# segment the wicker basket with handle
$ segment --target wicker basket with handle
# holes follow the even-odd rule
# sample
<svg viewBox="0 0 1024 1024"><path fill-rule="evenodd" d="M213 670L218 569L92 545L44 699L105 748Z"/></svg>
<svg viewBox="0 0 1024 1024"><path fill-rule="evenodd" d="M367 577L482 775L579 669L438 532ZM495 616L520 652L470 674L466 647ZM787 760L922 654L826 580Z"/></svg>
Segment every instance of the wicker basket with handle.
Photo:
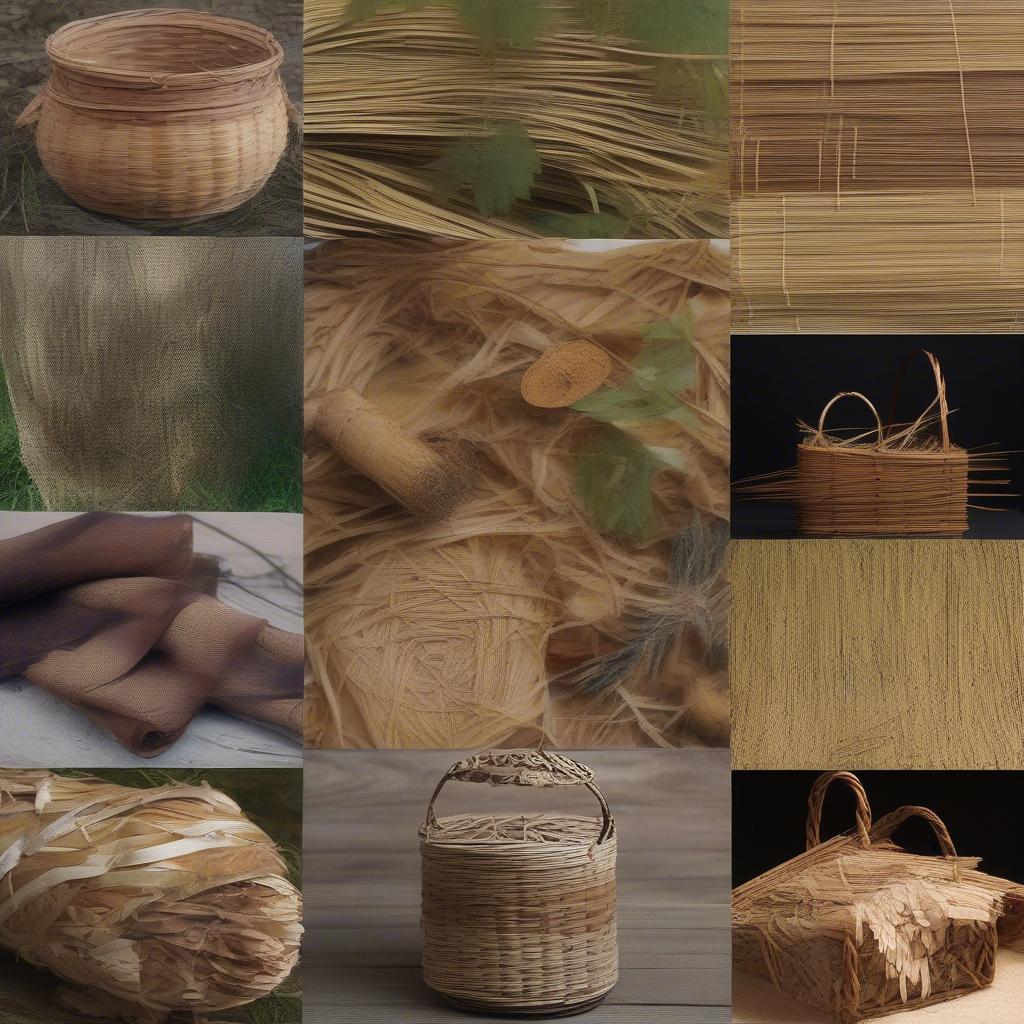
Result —
<svg viewBox="0 0 1024 1024"><path fill-rule="evenodd" d="M500 752L474 756L454 764L435 787L421 831L423 963L425 983L450 1003L465 1010L524 1016L563 1016L583 1012L600 1003L616 983L618 966L616 927L616 829L611 814L589 768L564 756L540 752ZM442 788L452 780L533 787L581 786L593 793L601 805L601 818L549 813L436 816L433 807Z"/></svg>
<svg viewBox="0 0 1024 1024"><path fill-rule="evenodd" d="M19 125L37 124L36 145L47 172L74 201L86 208L129 220L186 221L202 219L235 209L262 189L286 149L289 116L296 118L281 81L282 47L268 31L248 23L192 11L146 8L68 23L48 38L45 49L53 69L49 81L17 120Z"/></svg>
<svg viewBox="0 0 1024 1024"><path fill-rule="evenodd" d="M946 1001L975 991L993 982L997 944L1019 944L1024 938L1024 890L1016 884L976 871L977 859L958 857L946 826L930 809L905 806L874 822L866 794L856 775L835 771L818 777L810 793L806 852L733 890L733 969L766 981L800 1002L833 1015L844 1024ZM837 779L847 783L856 797L856 829L822 843L820 836L821 811L827 789ZM931 825L943 855L938 858L908 854L890 840L896 829L910 817L921 817Z"/></svg>

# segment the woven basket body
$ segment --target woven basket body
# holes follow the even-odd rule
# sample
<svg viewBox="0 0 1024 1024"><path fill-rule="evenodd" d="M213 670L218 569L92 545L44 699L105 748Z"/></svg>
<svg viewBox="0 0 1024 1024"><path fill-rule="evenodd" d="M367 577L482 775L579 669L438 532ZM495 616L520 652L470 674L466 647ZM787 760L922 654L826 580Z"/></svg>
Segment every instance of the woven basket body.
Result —
<svg viewBox="0 0 1024 1024"><path fill-rule="evenodd" d="M799 531L806 535L829 536L912 535L959 536L968 530L967 514L969 454L950 442L945 383L936 357L925 351L935 377L941 442L933 447L919 447L906 442L891 443L894 427L884 428L873 403L857 392L843 392L833 398L822 411L817 432L797 449L797 510ZM867 404L877 420L877 441L873 444L835 444L824 432L824 421L831 408L840 398L855 397Z"/></svg>
<svg viewBox="0 0 1024 1024"><path fill-rule="evenodd" d="M232 211L263 188L287 146L289 107L279 72L284 52L270 33L244 22L194 12L153 9L116 14L70 23L51 35L46 46L53 73L42 93L18 121L23 125L37 120L36 145L47 172L74 201L87 208L128 220L189 221Z"/></svg>
<svg viewBox="0 0 1024 1024"><path fill-rule="evenodd" d="M942 1002L977 990L993 982L998 941L1019 941L1024 909L1019 887L975 870L977 859L958 858L946 828L930 810L907 806L873 823L865 794L854 776L839 772L821 776L812 791L807 853L736 889L733 894L733 969L767 981L799 1002L831 1014L845 1024ZM825 790L835 778L850 782L858 798L857 832L820 843L817 829ZM941 859L907 854L888 840L893 831L911 816L923 817L933 827L944 855Z"/></svg>
<svg viewBox="0 0 1024 1024"><path fill-rule="evenodd" d="M426 984L452 1004L468 1010L526 1016L561 1016L582 1012L600 1003L617 981L616 899L616 846L614 824L587 768L558 755L506 753L473 757L454 766L440 782L434 797L448 779L520 785L585 785L601 799L604 819L554 814L433 816L433 799L421 835L424 952L423 963Z"/></svg>

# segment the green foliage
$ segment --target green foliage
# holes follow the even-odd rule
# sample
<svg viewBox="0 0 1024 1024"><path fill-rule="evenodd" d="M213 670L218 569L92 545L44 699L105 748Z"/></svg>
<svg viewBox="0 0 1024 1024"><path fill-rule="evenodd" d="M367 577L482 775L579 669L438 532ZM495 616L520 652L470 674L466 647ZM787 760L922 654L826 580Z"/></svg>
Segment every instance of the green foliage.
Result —
<svg viewBox="0 0 1024 1024"><path fill-rule="evenodd" d="M577 495L588 516L599 530L636 542L642 541L649 533L654 523L652 484L654 473L663 465L645 445L612 425L602 425L595 433L586 452L580 455L577 461L575 487Z"/></svg>
<svg viewBox="0 0 1024 1024"><path fill-rule="evenodd" d="M551 12L544 0L456 0L457 11L460 18L480 39L485 50L490 51L500 46L528 49L535 47L538 38L551 23Z"/></svg>
<svg viewBox="0 0 1024 1024"><path fill-rule="evenodd" d="M725 54L728 49L729 35L728 0L623 0L625 16L625 29L628 36L658 51L669 53L710 54Z"/></svg>
<svg viewBox="0 0 1024 1024"><path fill-rule="evenodd" d="M631 222L619 216L607 213L595 213L593 214L554 214L538 217L536 223L538 227L554 237L581 239L615 239L627 237Z"/></svg>
<svg viewBox="0 0 1024 1024"><path fill-rule="evenodd" d="M450 144L442 156L430 165L435 172L435 201L445 203L464 188L471 188L477 209L484 216L509 214L516 199L530 199L533 181L541 169L541 158L523 125L513 120L499 123L490 135L457 140Z"/></svg>
<svg viewBox="0 0 1024 1024"><path fill-rule="evenodd" d="M574 404L571 408L606 422L627 422L665 416L682 420L689 414L675 395L692 384L694 371L691 322L687 316L677 321L660 321L650 326L644 333L645 345L632 364L633 376L629 383L621 387L603 388Z"/></svg>
<svg viewBox="0 0 1024 1024"><path fill-rule="evenodd" d="M0 510L32 511L43 510L44 506L41 496L22 460L18 432L9 399L4 374L0 369Z"/></svg>

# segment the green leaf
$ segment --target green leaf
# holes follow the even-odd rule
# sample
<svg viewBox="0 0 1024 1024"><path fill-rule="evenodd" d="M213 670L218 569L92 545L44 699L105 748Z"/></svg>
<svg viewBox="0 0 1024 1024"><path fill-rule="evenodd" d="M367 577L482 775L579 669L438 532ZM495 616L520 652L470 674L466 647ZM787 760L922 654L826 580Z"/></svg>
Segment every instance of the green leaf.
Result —
<svg viewBox="0 0 1024 1024"><path fill-rule="evenodd" d="M680 407L680 403L672 393L662 388L652 387L629 386L620 388L603 388L572 405L573 410L585 413L596 419L611 423L626 422L655 418L669 414Z"/></svg>
<svg viewBox="0 0 1024 1024"><path fill-rule="evenodd" d="M599 530L636 542L643 541L655 524L652 490L653 479L661 464L643 444L613 426L603 426L593 435L586 451L577 458L575 489L584 511Z"/></svg>
<svg viewBox="0 0 1024 1024"><path fill-rule="evenodd" d="M435 201L443 203L465 188L471 188L477 208L484 217L509 213L516 199L530 199L533 181L541 169L541 158L524 127L519 122L501 122L490 136L457 140L449 146L441 157L430 165L435 171Z"/></svg>
<svg viewBox="0 0 1024 1024"><path fill-rule="evenodd" d="M625 23L628 36L654 49L665 53L724 54L728 51L729 35L728 0L623 0L626 11Z"/></svg>
<svg viewBox="0 0 1024 1024"><path fill-rule="evenodd" d="M552 214L536 218L537 226L553 237L580 239L616 239L625 237L631 222L621 217L607 213L593 214Z"/></svg>
<svg viewBox="0 0 1024 1024"><path fill-rule="evenodd" d="M491 50L500 45L524 49L535 47L538 38L549 25L551 21L550 11L543 0L456 0L458 15L467 26L478 35L485 49Z"/></svg>
<svg viewBox="0 0 1024 1024"><path fill-rule="evenodd" d="M636 383L642 387L649 383L652 388L661 389L674 394L693 385L695 369L692 342L692 321L688 314L675 321L660 321L652 325L644 333L646 345L633 363Z"/></svg>

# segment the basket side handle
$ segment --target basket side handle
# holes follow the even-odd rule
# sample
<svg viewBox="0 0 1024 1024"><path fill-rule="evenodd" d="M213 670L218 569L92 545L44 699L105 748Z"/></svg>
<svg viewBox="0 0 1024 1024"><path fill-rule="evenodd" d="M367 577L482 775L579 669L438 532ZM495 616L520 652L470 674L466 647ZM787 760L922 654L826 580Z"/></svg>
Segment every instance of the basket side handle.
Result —
<svg viewBox="0 0 1024 1024"><path fill-rule="evenodd" d="M824 429L827 416L835 404L844 398L852 397L860 399L867 405L875 418L878 442L880 446L883 440L883 425L879 414L875 406L866 396L859 392L850 392L844 391L837 394L827 403L820 414L817 432L818 439L824 444L825 440Z"/></svg>
<svg viewBox="0 0 1024 1024"><path fill-rule="evenodd" d="M278 80L281 93L286 108L287 118L289 122L297 127L301 134L303 127L303 115L290 98L282 76L278 73Z"/></svg>
<svg viewBox="0 0 1024 1024"><path fill-rule="evenodd" d="M602 827L597 841L599 845L607 841L615 833L615 824L608 804L599 787L592 781L586 781L581 784L592 793L598 801L602 812ZM452 779L461 775L460 769L461 762L450 768L438 782L430 798L426 811L424 828L429 829L438 825L435 810L435 803L445 785Z"/></svg>
<svg viewBox="0 0 1024 1024"><path fill-rule="evenodd" d="M943 451L949 451L951 447L948 419L949 414L946 384L939 361L933 353L923 348L912 353L903 361L897 373L890 402L888 421L890 425L896 422L896 417L898 401L910 362L919 355L924 355L929 362L934 376L940 415L940 423L943 447ZM926 413L922 413L917 422L921 421Z"/></svg>
<svg viewBox="0 0 1024 1024"><path fill-rule="evenodd" d="M960 869L956 850L950 834L944 822L930 809L918 806L904 806L880 818L871 829L871 840L880 840L889 839L898 827L911 817L919 817L926 821L931 827L939 844L942 855L952 861L954 881L961 881Z"/></svg>
<svg viewBox="0 0 1024 1024"><path fill-rule="evenodd" d="M18 116L15 121L15 126L19 128L31 126L35 124L39 121L48 86L44 84L40 90L30 101Z"/></svg>
<svg viewBox="0 0 1024 1024"><path fill-rule="evenodd" d="M865 789L856 775L842 770L823 774L816 780L809 794L806 833L807 850L812 850L821 844L820 832L822 811L826 794L832 783L838 781L845 782L853 792L856 800L856 826L861 846L866 849L871 846L872 836L872 813Z"/></svg>

